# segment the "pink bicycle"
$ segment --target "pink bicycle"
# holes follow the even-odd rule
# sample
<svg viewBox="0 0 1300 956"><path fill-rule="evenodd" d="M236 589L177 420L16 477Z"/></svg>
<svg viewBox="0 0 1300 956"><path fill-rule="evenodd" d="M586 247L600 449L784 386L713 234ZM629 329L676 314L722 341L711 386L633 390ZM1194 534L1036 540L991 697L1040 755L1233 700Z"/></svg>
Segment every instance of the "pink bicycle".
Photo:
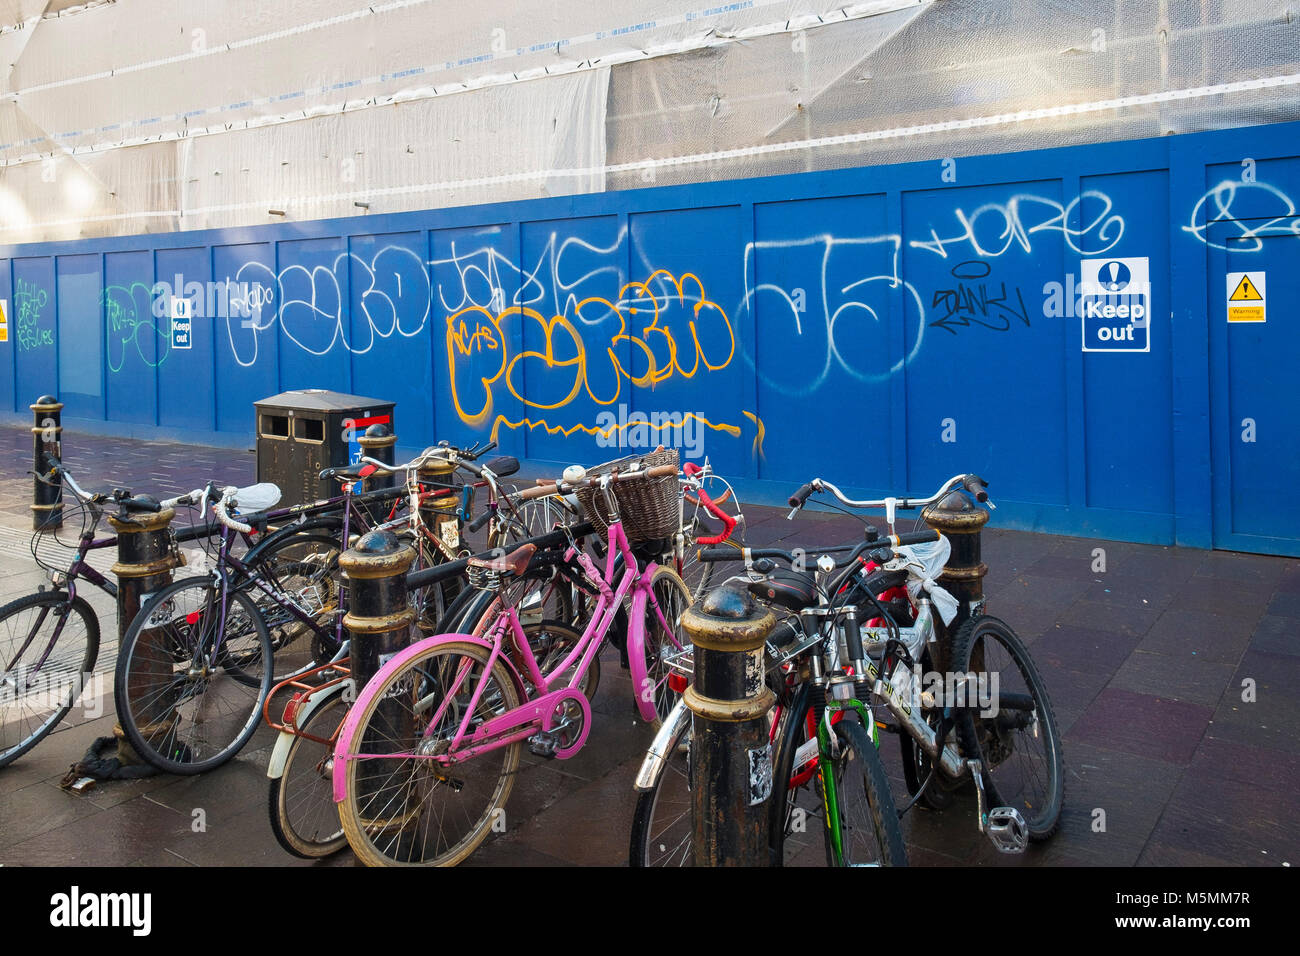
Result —
<svg viewBox="0 0 1300 956"><path fill-rule="evenodd" d="M521 492L519 499L577 492L597 526L607 524L609 545L603 574L572 540L564 560L576 560L599 597L582 634L561 622L541 623L551 633L541 640L534 624L526 635L508 585L527 569L535 547L528 544L503 557L469 560L472 584L499 590L502 610L482 635L446 634L429 637L394 655L364 687L345 720L335 748L333 788L344 832L357 857L368 865L456 865L470 855L500 821L526 741L532 753L564 760L579 752L591 731L589 672L625 598L631 596L627 650L637 709L644 720L657 727L675 704L667 662L687 645L679 622L690 601L689 590L674 570L651 563L640 567L631 540L664 535L667 524L678 520L677 464L651 465L642 458L609 465L609 473L590 478L578 466L565 471L566 478ZM643 507L628 507L640 494L656 517L646 522ZM534 647L551 647L540 665ZM619 511L620 501L627 512L627 530Z"/></svg>

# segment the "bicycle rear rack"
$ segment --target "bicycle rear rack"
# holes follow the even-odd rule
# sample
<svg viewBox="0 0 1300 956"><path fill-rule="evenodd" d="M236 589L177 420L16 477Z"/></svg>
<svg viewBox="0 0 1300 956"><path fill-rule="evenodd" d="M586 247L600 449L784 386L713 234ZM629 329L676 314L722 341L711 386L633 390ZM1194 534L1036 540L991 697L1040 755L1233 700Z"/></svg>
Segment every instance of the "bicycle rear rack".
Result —
<svg viewBox="0 0 1300 956"><path fill-rule="evenodd" d="M338 661L326 663L274 685L263 703L263 718L267 725L278 732L286 732L324 744L334 744L333 740L304 732L297 725L297 717L303 710L304 705L313 696L352 679L348 657ZM278 693L286 688L292 688L296 691L285 705L281 722L274 720L270 714L271 703ZM318 684L308 683L308 679L332 670L337 676Z"/></svg>

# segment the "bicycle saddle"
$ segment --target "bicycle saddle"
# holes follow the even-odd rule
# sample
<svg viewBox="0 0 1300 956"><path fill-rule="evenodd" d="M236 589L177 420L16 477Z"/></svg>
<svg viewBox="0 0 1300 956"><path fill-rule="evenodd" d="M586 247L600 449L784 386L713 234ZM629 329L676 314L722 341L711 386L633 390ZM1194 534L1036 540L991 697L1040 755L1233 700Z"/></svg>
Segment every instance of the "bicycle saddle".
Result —
<svg viewBox="0 0 1300 956"><path fill-rule="evenodd" d="M750 583L749 590L756 597L764 601L770 601L794 612L816 605L818 601L815 579L811 573L782 569L773 572L763 580Z"/></svg>
<svg viewBox="0 0 1300 956"><path fill-rule="evenodd" d="M150 496L142 494L137 496L121 498L117 503L123 512L130 513L156 513L162 510L158 500Z"/></svg>
<svg viewBox="0 0 1300 956"><path fill-rule="evenodd" d="M517 576L523 573L527 567L536 549L537 545L529 543L521 546L514 551L502 557L488 558L472 557L467 560L467 566L480 568L491 571L502 572Z"/></svg>
<svg viewBox="0 0 1300 956"><path fill-rule="evenodd" d="M278 503L281 497L281 490L275 483L264 482L237 489L235 496L240 514L246 514L266 510Z"/></svg>
<svg viewBox="0 0 1300 956"><path fill-rule="evenodd" d="M518 472L520 468L519 460L513 456L499 456L488 461L485 465L498 479L508 477Z"/></svg>

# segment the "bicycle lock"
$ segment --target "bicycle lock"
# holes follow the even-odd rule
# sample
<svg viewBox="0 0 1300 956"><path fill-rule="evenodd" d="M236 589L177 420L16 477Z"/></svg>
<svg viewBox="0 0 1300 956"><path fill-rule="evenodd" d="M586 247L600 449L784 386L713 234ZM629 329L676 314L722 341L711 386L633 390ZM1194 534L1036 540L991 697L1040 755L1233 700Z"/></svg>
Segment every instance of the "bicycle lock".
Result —
<svg viewBox="0 0 1300 956"><path fill-rule="evenodd" d="M119 646L123 643L125 633L149 596L172 582L174 569L180 562L171 541L170 524L176 514L173 508L165 508L157 512L108 515L108 520L117 535L117 560L110 570L117 579L117 614ZM128 689L131 699L152 701L139 721L141 734L148 739L164 738L173 733L176 715L164 723L161 716L174 709L165 689L173 683L173 648L163 628L170 620L158 619L157 626L143 629L138 641L141 666L132 672ZM114 727L118 760L123 766L145 764L129 744L119 720Z"/></svg>
<svg viewBox="0 0 1300 956"><path fill-rule="evenodd" d="M33 516L33 530L55 530L63 526L62 496L62 480L59 474L50 475L49 455L61 460L61 411L64 405L51 395L44 395L28 407L34 412L34 424L31 430L33 437L33 455L34 487L32 508Z"/></svg>
<svg viewBox="0 0 1300 956"><path fill-rule="evenodd" d="M759 606L741 585L733 581L710 592L700 604L693 605L683 615L682 626L694 644L694 680L683 696L693 715L691 755L694 866L765 866L770 864L767 833L768 804L772 788L772 755L766 718L775 703L775 695L765 684L765 639L775 624L774 613Z"/></svg>

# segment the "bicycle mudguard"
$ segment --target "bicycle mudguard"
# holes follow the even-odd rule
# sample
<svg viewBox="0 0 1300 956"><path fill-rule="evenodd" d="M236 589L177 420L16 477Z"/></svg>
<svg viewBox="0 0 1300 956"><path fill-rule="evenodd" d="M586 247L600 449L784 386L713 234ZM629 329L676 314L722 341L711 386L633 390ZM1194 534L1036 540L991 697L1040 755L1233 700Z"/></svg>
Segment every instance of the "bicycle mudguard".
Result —
<svg viewBox="0 0 1300 956"><path fill-rule="evenodd" d="M657 733L645 755L634 781L634 791L645 792L654 789L666 765L667 760L671 755L668 751L672 741L682 724L690 721L692 715L683 698L679 699Z"/></svg>
<svg viewBox="0 0 1300 956"><path fill-rule="evenodd" d="M290 749L296 736L288 731L281 731L274 745L266 775L268 779L277 779L282 777ZM348 685L345 681L328 688L323 692L310 694L305 703L301 704L294 721L300 726L305 725L313 712L336 695L344 692Z"/></svg>
<svg viewBox="0 0 1300 956"><path fill-rule="evenodd" d="M652 692L646 700L645 685L648 680L645 661L645 646L646 614L654 611L648 607L649 582L658 565L650 563L640 579L648 586L642 588L638 587L633 594L628 622L626 647L637 708L643 720L651 724L658 716Z"/></svg>
<svg viewBox="0 0 1300 956"><path fill-rule="evenodd" d="M494 644L483 638L461 633L436 635L416 642L397 654L379 669L371 681L386 680L403 667L406 662L419 652L439 644L466 643L476 645L491 653ZM333 775L333 797L336 804L346 800L346 762L348 758L345 748L349 747L359 724L364 707L359 706L365 693L365 687L358 691L357 700L348 712L338 738L335 750L335 771ZM522 701L529 699L524 684L508 654L503 653L497 658L504 665Z"/></svg>
<svg viewBox="0 0 1300 956"><path fill-rule="evenodd" d="M315 517L307 519L300 524L292 524L283 526L265 537L249 550L243 559L244 563L250 566L254 565L263 553L272 549L286 539L308 532L322 530L336 535L341 532L342 524L341 515Z"/></svg>

